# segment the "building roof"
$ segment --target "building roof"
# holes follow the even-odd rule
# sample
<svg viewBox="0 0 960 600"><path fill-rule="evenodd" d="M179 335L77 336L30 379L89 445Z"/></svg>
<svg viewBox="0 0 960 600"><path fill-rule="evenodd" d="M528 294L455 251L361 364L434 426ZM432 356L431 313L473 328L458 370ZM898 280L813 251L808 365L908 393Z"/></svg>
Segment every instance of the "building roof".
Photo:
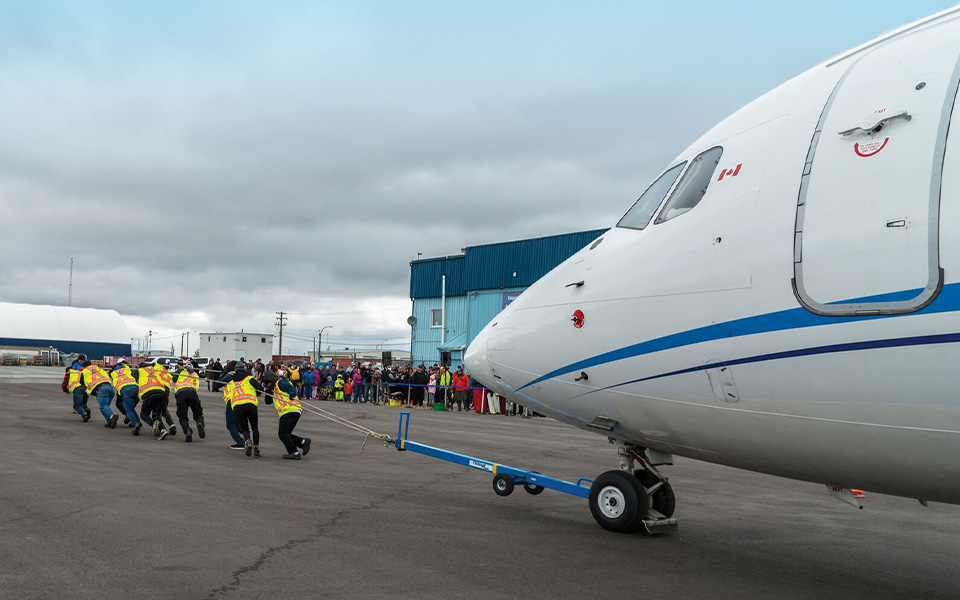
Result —
<svg viewBox="0 0 960 600"><path fill-rule="evenodd" d="M436 348L440 351L446 351L465 350L467 343L467 332L465 331L457 335Z"/></svg>
<svg viewBox="0 0 960 600"><path fill-rule="evenodd" d="M448 296L464 295L468 291L476 290L527 287L572 255L604 233L608 229L598 229L536 238L467 247L461 255L423 259L411 262L410 297L414 299L440 297L442 276L446 275L446 292Z"/></svg>
<svg viewBox="0 0 960 600"><path fill-rule="evenodd" d="M271 333L262 333L247 331L218 331L216 332L199 332L199 335L204 336L202 335L213 336L218 335L222 336L227 335L231 335L262 336L273 336L277 334Z"/></svg>
<svg viewBox="0 0 960 600"><path fill-rule="evenodd" d="M77 341L130 345L130 337L124 320L116 311L59 306L10 303L0 302L0 338L11 340L32 340Z"/></svg>

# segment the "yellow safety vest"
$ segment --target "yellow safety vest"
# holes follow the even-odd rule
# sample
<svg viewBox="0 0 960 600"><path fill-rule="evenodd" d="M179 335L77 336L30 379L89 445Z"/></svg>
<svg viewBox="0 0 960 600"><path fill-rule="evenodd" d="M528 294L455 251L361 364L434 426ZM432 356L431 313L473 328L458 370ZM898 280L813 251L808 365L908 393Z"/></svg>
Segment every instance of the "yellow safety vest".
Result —
<svg viewBox="0 0 960 600"><path fill-rule="evenodd" d="M82 386L82 372L75 369L70 369L68 376L68 391L72 393L76 388Z"/></svg>
<svg viewBox="0 0 960 600"><path fill-rule="evenodd" d="M128 365L111 372L111 378L114 386L117 392L131 385L137 385L137 381L132 376L132 370Z"/></svg>
<svg viewBox="0 0 960 600"><path fill-rule="evenodd" d="M83 378L86 389L92 391L98 386L104 383L110 383L111 380L101 368L95 365L90 366L85 368L83 372Z"/></svg>
<svg viewBox="0 0 960 600"><path fill-rule="evenodd" d="M222 390L223 398L226 403L230 403L232 398L231 386L230 383L224 383Z"/></svg>
<svg viewBox="0 0 960 600"><path fill-rule="evenodd" d="M231 407L235 408L240 405L245 404L252 404L257 405L258 401L255 389L250 382L252 378L248 376L241 381L235 381L229 382L228 386L232 388L230 392L231 397L230 399Z"/></svg>
<svg viewBox="0 0 960 600"><path fill-rule="evenodd" d="M139 386L141 396L153 391L162 391L166 388L160 376L157 375L155 368L147 366L149 367L139 368Z"/></svg>
<svg viewBox="0 0 960 600"><path fill-rule="evenodd" d="M182 371L179 375L175 385L175 392L178 392L184 389L188 389L199 390L199 378L195 373L191 374L186 371Z"/></svg>
<svg viewBox="0 0 960 600"><path fill-rule="evenodd" d="M173 388L173 383L172 374L168 371L165 368L161 367L161 373L160 378L163 383L168 390Z"/></svg>
<svg viewBox="0 0 960 600"><path fill-rule="evenodd" d="M442 387L448 387L451 382L451 374L447 371L443 371L438 379L438 385Z"/></svg>
<svg viewBox="0 0 960 600"><path fill-rule="evenodd" d="M298 399L293 398L287 393L280 389L278 384L276 385L273 393L274 397L273 402L278 413L278 416L282 417L283 415L295 412L299 413L302 412L302 407Z"/></svg>

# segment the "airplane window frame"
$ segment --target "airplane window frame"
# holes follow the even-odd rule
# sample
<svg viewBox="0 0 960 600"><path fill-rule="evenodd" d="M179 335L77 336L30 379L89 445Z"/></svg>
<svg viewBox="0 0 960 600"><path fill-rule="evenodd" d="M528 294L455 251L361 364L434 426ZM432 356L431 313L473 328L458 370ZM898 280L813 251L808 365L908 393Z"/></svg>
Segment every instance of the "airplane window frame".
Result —
<svg viewBox="0 0 960 600"><path fill-rule="evenodd" d="M695 208L702 201L708 190L723 154L724 150L722 146L713 146L694 157L689 163L682 176L675 185L669 197L664 204L654 222L655 225L667 222L686 213ZM707 155L719 151L714 160L711 169ZM670 210L678 205L686 209L668 215ZM692 204L688 203L695 197Z"/></svg>
<svg viewBox="0 0 960 600"><path fill-rule="evenodd" d="M684 161L671 166L663 171L645 190L630 208L617 223L617 227L636 230L642 230L649 226L651 220L665 199L670 193L683 173L688 162ZM668 187L664 190L662 195L657 199L656 204L641 203L650 192L666 177L673 171L677 171ZM624 224L624 221L633 213L644 210L646 208L650 208L649 213L641 226L631 225Z"/></svg>

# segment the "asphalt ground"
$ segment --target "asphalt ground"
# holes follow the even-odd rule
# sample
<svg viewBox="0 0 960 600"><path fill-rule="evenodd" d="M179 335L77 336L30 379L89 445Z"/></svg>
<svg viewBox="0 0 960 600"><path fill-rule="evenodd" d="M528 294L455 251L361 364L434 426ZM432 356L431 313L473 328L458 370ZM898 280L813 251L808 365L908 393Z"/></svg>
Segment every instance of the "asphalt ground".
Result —
<svg viewBox="0 0 960 600"><path fill-rule="evenodd" d="M369 442L360 454L363 436L306 413L296 431L313 439L312 452L301 462L282 461L273 407L260 406L263 458L249 458L230 448L219 397L203 391L209 434L187 445L182 435L157 442L150 433L134 438L126 428L106 429L97 410L86 425L72 412L70 399L54 384L7 384L0 395L0 598L77 598L431 598L454 599L528 598L787 599L836 598L904 599L960 597L960 507L934 504L925 509L913 500L868 494L861 512L830 497L822 487L680 459L667 470L678 498L679 533L662 536L612 534L595 524L583 499L548 491L534 497L519 490L505 499L494 494L487 474ZM410 439L573 480L617 467L616 450L601 437L550 420L414 410ZM326 408L380 432L395 433L399 408L321 403Z"/></svg>

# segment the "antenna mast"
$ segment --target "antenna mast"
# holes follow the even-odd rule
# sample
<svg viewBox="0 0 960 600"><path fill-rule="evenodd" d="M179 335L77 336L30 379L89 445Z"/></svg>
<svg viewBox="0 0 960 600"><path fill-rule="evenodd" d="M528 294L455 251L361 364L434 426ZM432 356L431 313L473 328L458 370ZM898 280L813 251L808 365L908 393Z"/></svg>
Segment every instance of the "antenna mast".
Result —
<svg viewBox="0 0 960 600"><path fill-rule="evenodd" d="M69 277L68 298L68 306L72 306L72 279L74 259L71 256L70 263L70 273Z"/></svg>

